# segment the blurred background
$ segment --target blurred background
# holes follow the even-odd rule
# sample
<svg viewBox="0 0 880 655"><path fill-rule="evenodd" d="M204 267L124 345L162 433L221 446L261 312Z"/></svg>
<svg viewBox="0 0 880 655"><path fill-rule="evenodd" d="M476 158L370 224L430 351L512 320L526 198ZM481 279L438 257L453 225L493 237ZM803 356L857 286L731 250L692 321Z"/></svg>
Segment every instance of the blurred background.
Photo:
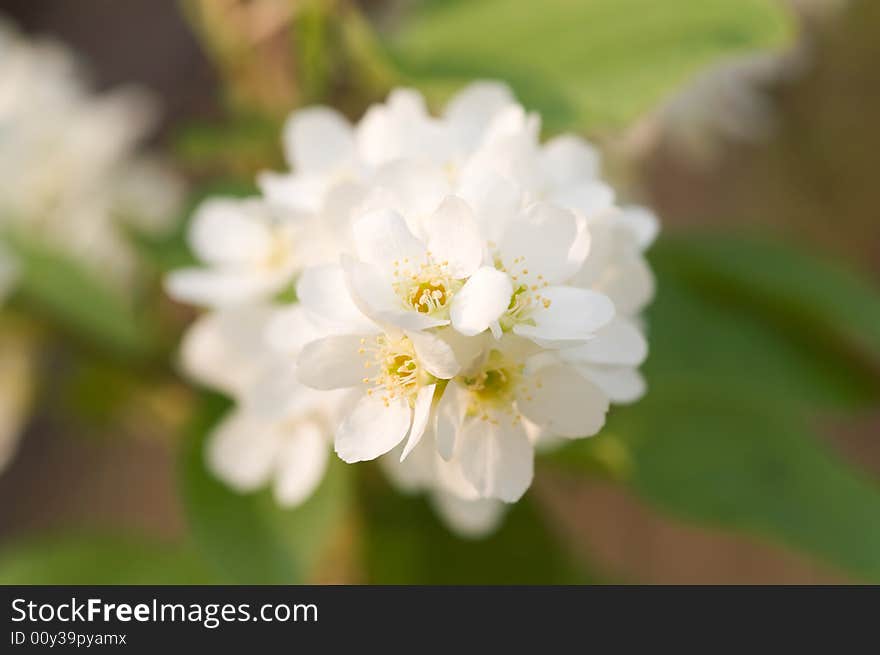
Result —
<svg viewBox="0 0 880 655"><path fill-rule="evenodd" d="M182 582L479 583L483 582L816 583L880 581L880 188L875 180L880 142L880 7L874 0L593 0L365 1L227 0L2 0L0 12L26 34L60 40L83 58L96 91L133 83L152 91L160 110L143 143L182 179L177 223L158 233L130 236L143 267L130 304L117 307L115 294L72 283L71 272L31 262L0 318L0 373L8 378L5 404L23 407L18 447L0 478L0 582ZM330 103L355 118L396 84L415 85L437 104L473 78L507 80L526 107L542 112L545 134L578 131L603 148L606 170L626 197L655 208L664 230L650 257L658 279L658 297L649 311L648 397L633 407L616 409L602 434L542 458L535 483L496 535L477 543L448 535L421 499L398 496L368 464L332 474L310 506L284 512L262 498L241 497L217 487L199 468L200 437L208 424L197 392L179 377L173 362L177 339L195 313L162 297L161 273L190 260L180 235L195 200L213 192L250 191L255 171L281 166L280 126L290 109L314 102ZM58 298L80 293L77 304L119 311L100 325ZM266 548L281 562L273 568L258 562Z"/></svg>

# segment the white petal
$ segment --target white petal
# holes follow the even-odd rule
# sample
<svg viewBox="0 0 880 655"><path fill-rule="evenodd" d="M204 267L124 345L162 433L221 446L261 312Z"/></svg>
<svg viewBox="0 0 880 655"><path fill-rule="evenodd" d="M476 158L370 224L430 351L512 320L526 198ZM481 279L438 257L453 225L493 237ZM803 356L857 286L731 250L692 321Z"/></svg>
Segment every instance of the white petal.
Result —
<svg viewBox="0 0 880 655"><path fill-rule="evenodd" d="M286 271L268 272L234 269L213 269L185 268L170 273L165 279L165 290L168 295L178 301L208 307L229 307L269 298L282 289L291 277Z"/></svg>
<svg viewBox="0 0 880 655"><path fill-rule="evenodd" d="M585 343L561 351L562 357L568 361L578 363L590 363L612 365L639 366L647 356L648 347L647 342L641 332L630 320L621 317L617 317L598 331L594 337Z"/></svg>
<svg viewBox="0 0 880 655"><path fill-rule="evenodd" d="M459 364L461 369L460 373L469 371L478 363L489 344L490 334L486 333L478 337L466 336L458 332L451 326L435 329L432 333L441 339L452 348L455 359Z"/></svg>
<svg viewBox="0 0 880 655"><path fill-rule="evenodd" d="M421 236L419 229L419 221L437 209L444 197L450 193L451 189L448 175L441 166L422 160L402 159L387 164L378 169L373 178L373 186L384 194L386 209L394 209L404 216L410 228L417 236Z"/></svg>
<svg viewBox="0 0 880 655"><path fill-rule="evenodd" d="M470 84L452 98L446 106L444 113L447 122L452 128L456 138L461 146L469 148L476 146L494 116L500 111L516 101L508 85L493 81L478 81Z"/></svg>
<svg viewBox="0 0 880 655"><path fill-rule="evenodd" d="M393 159L399 155L399 150L388 115L387 109L381 105L374 105L369 107L355 129L355 135L357 151L361 159L368 165L374 167Z"/></svg>
<svg viewBox="0 0 880 655"><path fill-rule="evenodd" d="M332 336L308 343L302 350L297 361L298 379L307 386L317 389L325 390L357 386L363 384L364 372L364 357L360 352L364 338L362 335L344 335L340 336Z"/></svg>
<svg viewBox="0 0 880 655"><path fill-rule="evenodd" d="M513 139L532 144L536 141L540 128L540 119L537 114L527 113L521 105L513 103L504 107L493 115L484 138L483 147L488 147Z"/></svg>
<svg viewBox="0 0 880 655"><path fill-rule="evenodd" d="M592 244L592 236L588 226L588 222L581 214L576 214L577 232L574 242L568 254L569 261L580 262L581 267L589 255ZM569 283L571 283L572 276L569 276ZM577 275L577 270L573 275Z"/></svg>
<svg viewBox="0 0 880 655"><path fill-rule="evenodd" d="M338 263L308 268L302 272L297 282L296 291L300 303L338 328L357 333L370 331L370 323L352 300L346 280L344 269Z"/></svg>
<svg viewBox="0 0 880 655"><path fill-rule="evenodd" d="M393 114L399 117L414 118L427 116L428 114L426 102L424 96L417 90L413 88L408 88L398 87L391 91L387 99L387 106Z"/></svg>
<svg viewBox="0 0 880 655"><path fill-rule="evenodd" d="M447 387L437 405L434 418L434 432L437 451L444 460L448 460L453 456L458 432L464 420L467 407L465 398L461 389L455 383L451 383Z"/></svg>
<svg viewBox="0 0 880 655"><path fill-rule="evenodd" d="M339 393L346 393L345 389L327 391L317 390L302 384L299 379L296 362L283 357L267 364L238 398L240 407L264 420L273 420L280 423L286 423L299 416L310 414L331 414Z"/></svg>
<svg viewBox="0 0 880 655"><path fill-rule="evenodd" d="M306 344L327 335L316 318L307 308L300 304L282 306L273 312L262 335L265 339L265 344L278 353L281 353L295 357Z"/></svg>
<svg viewBox="0 0 880 655"><path fill-rule="evenodd" d="M350 161L354 152L354 137L352 127L343 115L333 109L318 106L295 111L288 119L284 128L284 142L287 159L296 172L324 172L344 165Z"/></svg>
<svg viewBox="0 0 880 655"><path fill-rule="evenodd" d="M513 288L508 275L489 266L484 266L477 270L455 295L450 306L450 318L455 329L466 336L474 336L484 331L508 309L513 292Z"/></svg>
<svg viewBox="0 0 880 655"><path fill-rule="evenodd" d="M475 418L466 421L459 435L460 449L457 455L460 459L462 473L483 498L497 498L506 502L515 502L527 491L533 476L533 448L520 424L502 419L497 424Z"/></svg>
<svg viewBox="0 0 880 655"><path fill-rule="evenodd" d="M608 398L601 390L571 367L562 365L544 367L529 379L528 388L518 395L517 406L523 415L552 434L571 438L591 436L599 431L604 424L608 406Z"/></svg>
<svg viewBox="0 0 880 655"><path fill-rule="evenodd" d="M653 273L645 260L640 255L620 261L607 271L604 277L596 287L612 299L618 312L623 315L633 316L643 309L653 298L655 291L655 282Z"/></svg>
<svg viewBox="0 0 880 655"><path fill-rule="evenodd" d="M317 212L321 210L324 198L331 180L328 176L324 175L304 173L291 173L281 174L267 171L257 174L257 185L266 200L276 206L285 207L298 212Z"/></svg>
<svg viewBox="0 0 880 655"><path fill-rule="evenodd" d="M279 437L274 424L260 421L248 414L240 411L234 411L220 423L209 438L205 453L207 467L212 473L237 491L245 492L254 490L264 485L270 477L279 447Z"/></svg>
<svg viewBox="0 0 880 655"><path fill-rule="evenodd" d="M325 227L341 241L350 238L349 230L353 213L361 204L364 200L367 189L360 181L346 179L341 181L334 182L330 185L324 198L320 212L320 220Z"/></svg>
<svg viewBox="0 0 880 655"><path fill-rule="evenodd" d="M538 275L543 275L543 281L553 284L565 281L581 267L585 253L579 238L583 238L576 215L570 211L545 203L537 203L512 218L499 244L499 250L504 263L511 275L516 275L522 280L536 280Z"/></svg>
<svg viewBox="0 0 880 655"><path fill-rule="evenodd" d="M188 235L189 245L200 260L209 263L238 263L259 261L267 257L271 249L273 239L266 222L259 220L259 213L267 210L258 199L212 198L201 203L195 212L190 225Z"/></svg>
<svg viewBox="0 0 880 655"><path fill-rule="evenodd" d="M407 259L414 264L423 262L425 257L425 245L413 235L403 217L395 211L387 210L375 210L367 213L353 223L353 232L359 260L373 265L390 274L396 261L402 265Z"/></svg>
<svg viewBox="0 0 880 655"><path fill-rule="evenodd" d="M460 537L475 539L486 537L497 529L500 524L505 512L505 504L492 498L464 499L449 493L441 493L433 495L435 508L449 528Z"/></svg>
<svg viewBox="0 0 880 655"><path fill-rule="evenodd" d="M272 310L267 307L243 307L237 309L207 313L197 319L187 330L181 342L180 351L181 365L187 376L201 383L235 396L244 392L253 382L272 354L261 347L261 337Z"/></svg>
<svg viewBox="0 0 880 655"><path fill-rule="evenodd" d="M469 206L462 200L454 196L449 196L442 203L425 221L425 231L428 238L428 249L435 262L444 262L453 277L460 279L468 277L476 271L482 262L484 248L479 229Z"/></svg>
<svg viewBox="0 0 880 655"><path fill-rule="evenodd" d="M460 458L453 457L449 460L444 460L437 451L433 452L432 469L433 480L430 486L435 490L452 494L462 499L471 500L479 499L480 495L473 485L467 478L462 470ZM456 445L457 452L461 450L459 441Z"/></svg>
<svg viewBox="0 0 880 655"><path fill-rule="evenodd" d="M432 384L421 388L418 392L413 410L412 426L409 433L409 437L400 457L401 462L405 459L420 441L425 431L430 416L434 393L436 389L436 384Z"/></svg>
<svg viewBox="0 0 880 655"><path fill-rule="evenodd" d="M547 340L585 340L590 338L601 328L610 322L614 316L614 305L608 297L600 293L576 287L552 286L539 291L542 301L537 310L531 315L534 325L518 324L514 326L514 333L526 337Z"/></svg>
<svg viewBox="0 0 880 655"><path fill-rule="evenodd" d="M553 202L576 211L582 215L589 218L608 211L613 206L615 199L614 189L602 181L591 181L565 188L552 194L550 198Z"/></svg>
<svg viewBox="0 0 880 655"><path fill-rule="evenodd" d="M429 373L438 379L450 379L459 373L461 368L450 345L437 336L428 333L407 331L406 335L412 341L419 363Z"/></svg>
<svg viewBox="0 0 880 655"><path fill-rule="evenodd" d="M291 428L284 429L284 442L278 457L274 494L279 505L289 507L297 506L309 498L318 487L325 473L329 452L329 444L320 426L313 421L296 421Z"/></svg>
<svg viewBox="0 0 880 655"><path fill-rule="evenodd" d="M401 329L420 330L448 324L447 320L436 319L412 309L406 308L393 291L391 279L375 266L363 263L343 255L342 262L347 284L352 300L360 311L370 319L382 325L390 325Z"/></svg>
<svg viewBox="0 0 880 655"><path fill-rule="evenodd" d="M591 145L583 139L575 135L565 134L549 140L541 149L540 158L541 167L545 176L546 184L552 189L559 189L597 177L599 173L600 156L598 151Z"/></svg>
<svg viewBox="0 0 880 655"><path fill-rule="evenodd" d="M638 206L626 207L615 219L620 223L634 235L641 249L646 249L653 243L659 231L659 222L655 214L646 208Z"/></svg>
<svg viewBox="0 0 880 655"><path fill-rule="evenodd" d="M434 448L423 439L404 461L401 461L401 455L404 445L400 444L385 455L379 458L378 462L383 471L395 487L406 493L414 493L434 485Z"/></svg>
<svg viewBox="0 0 880 655"><path fill-rule="evenodd" d="M356 139L359 154L365 163L374 167L398 159L429 158L438 162L444 161L450 150L446 131L441 123L428 115L424 99L418 92L411 89L396 89L391 92L386 103L370 107L356 128Z"/></svg>
<svg viewBox="0 0 880 655"><path fill-rule="evenodd" d="M347 463L371 460L389 451L403 440L410 428L412 420L412 412L406 400L400 398L389 401L387 405L378 395L363 396L336 430L335 449L340 458Z"/></svg>
<svg viewBox="0 0 880 655"><path fill-rule="evenodd" d="M642 397L646 390L645 380L637 370L631 368L610 366L586 365L576 366L579 372L597 385L609 398L613 403L626 404L634 402Z"/></svg>
<svg viewBox="0 0 880 655"><path fill-rule="evenodd" d="M510 218L519 212L522 201L522 190L512 180L493 171L478 167L468 167L460 173L456 194L467 202L472 209L484 240L498 242L505 230Z"/></svg>

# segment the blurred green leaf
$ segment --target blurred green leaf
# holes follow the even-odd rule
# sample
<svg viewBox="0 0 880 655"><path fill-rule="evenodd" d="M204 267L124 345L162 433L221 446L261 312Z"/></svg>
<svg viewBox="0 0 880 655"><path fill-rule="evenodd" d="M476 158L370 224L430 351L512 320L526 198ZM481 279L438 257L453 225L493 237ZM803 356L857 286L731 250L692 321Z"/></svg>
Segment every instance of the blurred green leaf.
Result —
<svg viewBox="0 0 880 655"><path fill-rule="evenodd" d="M294 509L286 509L278 506L269 490L251 494L237 494L206 471L204 460L204 446L212 428L228 409L230 403L216 396L206 396L201 414L192 425L183 454L181 476L182 494L196 544L212 566L219 580L224 583L253 584L293 584L307 582L329 540L344 519L348 508L349 490L348 469L333 458L321 486L305 504Z"/></svg>
<svg viewBox="0 0 880 655"><path fill-rule="evenodd" d="M109 585L158 584L210 584L213 580L202 562L191 549L147 541L105 536L68 536L62 537L31 539L0 548L0 585L88 585L105 584Z"/></svg>
<svg viewBox="0 0 880 655"><path fill-rule="evenodd" d="M751 284L745 276L734 285L721 286L715 283L722 262L706 258L704 266L685 275L680 270L691 255L711 247L711 242L696 240L686 245L670 240L661 240L651 258L659 279L658 295L647 313L651 354L644 368L651 392L675 385L720 385L740 395L763 399L779 408L807 408L811 411L864 406L880 399L880 377L871 370L866 359L845 350L832 333L853 330L849 310L835 317L830 313L824 316L829 330L804 316L790 315L783 311L787 297L766 298L759 281ZM772 267L753 250L743 249L740 253L742 270L751 269L757 278L763 266ZM805 286L810 288L814 261L806 260L803 267L786 269L795 276L802 273ZM849 288L842 286L839 293L846 294Z"/></svg>
<svg viewBox="0 0 880 655"><path fill-rule="evenodd" d="M76 422L76 433L100 438L119 439L118 431L110 429L114 421L119 419L119 414L138 391L138 382L143 379L143 372L133 370L129 367L120 366L111 360L89 356L66 361L66 375L58 377L57 381L63 406L69 412L68 419Z"/></svg>
<svg viewBox="0 0 880 655"><path fill-rule="evenodd" d="M110 286L98 273L88 269L83 264L52 248L20 237L10 238L9 242L19 260L21 271L16 298L24 302L28 308L47 316L51 320L102 348L106 348L133 355L142 355L154 347L155 327L143 316L138 315L121 291Z"/></svg>
<svg viewBox="0 0 880 655"><path fill-rule="evenodd" d="M324 2L312 0L307 0L301 5L294 24L297 72L300 92L303 97L303 104L319 103L324 99L330 79L330 62L328 58L328 46L331 18L329 10L332 6Z"/></svg>
<svg viewBox="0 0 880 655"><path fill-rule="evenodd" d="M632 465L626 482L645 499L681 517L769 538L818 557L863 580L880 582L880 487L851 469L817 440L803 418L795 414L780 414L775 408L726 393L722 384L716 389L705 387L658 389L637 406L615 414L606 431L622 439L629 448Z"/></svg>
<svg viewBox="0 0 880 655"><path fill-rule="evenodd" d="M880 486L846 464L817 439L812 424L824 414L877 403L880 393L880 376L868 357L876 352L878 295L858 278L805 253L774 242L721 235L660 239L650 256L658 278L658 294L647 315L651 354L644 368L648 383L648 395L632 407L615 408L604 431L595 439L578 441L552 457L572 467L606 473L630 485L646 500L684 518L765 537L821 558L860 579L880 581Z"/></svg>
<svg viewBox="0 0 880 655"><path fill-rule="evenodd" d="M257 115L237 115L233 119L216 123L201 122L189 124L178 130L174 137L173 145L178 161L194 174L217 177L236 177L249 180L256 172L269 168L281 168L283 164L280 136L281 126L278 121Z"/></svg>
<svg viewBox="0 0 880 655"><path fill-rule="evenodd" d="M574 584L588 582L587 573L573 561L550 534L527 499L513 505L498 531L487 538L477 540L459 538L442 525L425 499L410 497L391 491L376 477L365 484L361 498L363 502L364 539L367 582L374 584Z"/></svg>
<svg viewBox="0 0 880 655"><path fill-rule="evenodd" d="M701 290L726 296L729 302L748 307L769 317L782 327L789 327L786 336L797 338L800 333L807 333L824 340L826 349L839 351L847 348L862 358L873 358L875 364L880 364L880 290L845 268L772 239L711 234L664 240L657 256L666 269Z"/></svg>
<svg viewBox="0 0 880 655"><path fill-rule="evenodd" d="M577 119L574 127L622 125L650 107L703 66L725 55L775 46L787 40L791 23L780 4L771 0L585 0L576 3L570 0L486 0L478 2L432 0L418 4L407 16L391 41L391 52L402 71L420 85L463 83L477 77L498 77L510 81L527 106L540 110L550 128L572 127L571 118ZM558 88L565 94L565 101L545 91Z"/></svg>

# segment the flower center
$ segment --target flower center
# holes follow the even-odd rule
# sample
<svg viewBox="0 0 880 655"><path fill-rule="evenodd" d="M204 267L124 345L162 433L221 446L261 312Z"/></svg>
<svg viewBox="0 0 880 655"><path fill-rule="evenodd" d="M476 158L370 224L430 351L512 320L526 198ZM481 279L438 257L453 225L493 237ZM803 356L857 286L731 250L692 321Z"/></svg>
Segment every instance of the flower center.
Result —
<svg viewBox="0 0 880 655"><path fill-rule="evenodd" d="M408 301L413 308L422 313L430 313L446 306L448 295L447 289L442 279L433 279L420 282L410 290Z"/></svg>
<svg viewBox="0 0 880 655"><path fill-rule="evenodd" d="M277 270L283 268L290 260L292 252L292 245L289 233L278 225L272 231L272 239L269 251L264 260L265 267L271 270Z"/></svg>
<svg viewBox="0 0 880 655"><path fill-rule="evenodd" d="M497 409L514 415L514 421L518 418L514 405L515 393L523 378L523 364L515 362L497 350L492 350L483 368L477 373L460 378L461 383L470 392L470 402L467 411L469 415L476 415L485 420L496 422L491 416Z"/></svg>
<svg viewBox="0 0 880 655"><path fill-rule="evenodd" d="M395 338L383 334L377 336L371 344L365 337L361 342L359 352L364 358L364 367L370 370L371 375L363 377L363 383L371 387L367 390L368 396L379 392L386 406L393 400L402 398L413 404L419 388L428 381L431 376L420 367L412 341L406 336Z"/></svg>
<svg viewBox="0 0 880 655"><path fill-rule="evenodd" d="M500 256L496 254L494 258L495 267L510 277L514 290L507 311L499 318L499 323L503 331L508 331L518 324L533 324L532 314L537 307L549 308L551 300L540 295L540 290L549 286L543 275L532 273L525 264L525 257L516 257L510 266L506 265Z"/></svg>
<svg viewBox="0 0 880 655"><path fill-rule="evenodd" d="M395 262L393 287L395 292L409 308L424 314L436 315L445 313L452 297L461 285L460 281L456 280L449 275L446 264L433 262L428 254L428 261L415 268L409 266L409 261L405 259L402 266L399 262Z"/></svg>

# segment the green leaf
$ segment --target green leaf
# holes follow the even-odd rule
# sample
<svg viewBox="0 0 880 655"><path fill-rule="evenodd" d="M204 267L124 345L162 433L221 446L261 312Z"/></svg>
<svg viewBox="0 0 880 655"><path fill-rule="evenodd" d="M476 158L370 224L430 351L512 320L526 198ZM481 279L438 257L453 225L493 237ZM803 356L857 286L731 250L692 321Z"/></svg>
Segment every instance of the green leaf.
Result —
<svg viewBox="0 0 880 655"><path fill-rule="evenodd" d="M28 309L34 310L67 329L101 347L132 355L143 355L153 347L155 338L155 327L137 313L121 292L107 284L98 274L67 255L47 246L20 237L8 238L21 267L16 298L25 304Z"/></svg>
<svg viewBox="0 0 880 655"><path fill-rule="evenodd" d="M498 531L486 539L478 540L458 538L442 525L425 499L410 497L391 491L377 477L366 481L362 490L366 573L368 583L376 584L574 584L587 582L586 574L550 535L527 499L513 505Z"/></svg>
<svg viewBox="0 0 880 655"><path fill-rule="evenodd" d="M778 324L800 329L825 342L828 349L848 349L861 358L872 357L875 364L880 364L880 290L844 267L772 239L733 235L704 235L665 240L655 258L668 270L692 285L708 292L724 294L733 302L771 316Z"/></svg>
<svg viewBox="0 0 880 655"><path fill-rule="evenodd" d="M205 468L203 455L205 442L217 421L228 409L230 403L216 396L206 397L201 414L193 424L183 453L181 471L181 490L195 542L221 582L241 584L293 584L307 582L329 540L346 517L349 494L348 469L333 457L322 485L304 505L293 509L279 507L268 490L250 494L238 494L211 475Z"/></svg>
<svg viewBox="0 0 880 655"><path fill-rule="evenodd" d="M526 105L542 111L551 128L572 127L569 118L577 118L574 127L622 125L650 107L703 66L726 55L762 49L785 42L792 28L780 4L771 0L586 0L577 3L570 0L486 0L477 2L435 0L417 5L391 40L390 49L401 70L419 84L460 84L478 77L497 77L510 81ZM556 88L564 95L564 100L546 90Z"/></svg>
<svg viewBox="0 0 880 655"><path fill-rule="evenodd" d="M682 517L767 538L821 558L862 580L880 582L880 486L848 467L816 439L801 416L780 414L775 408L727 394L722 386L713 389L705 387L658 389L638 406L616 414L605 432L622 440L629 447L630 469L625 482L649 502Z"/></svg>
<svg viewBox="0 0 880 655"><path fill-rule="evenodd" d="M779 407L800 408L814 411L863 406L877 401L880 396L880 377L867 366L865 358L845 350L842 331L852 331L851 312L823 315L824 322L818 323L806 314L791 314L783 309L792 298L784 293L769 297L758 278L762 269L774 266L752 249L742 249L740 267L754 271L755 282L751 283L747 275L734 284L717 284L721 263L708 257L701 268L680 272L691 256L712 248L709 241L695 241L686 245L670 240L661 240L651 258L659 280L657 297L648 311L649 340L652 352L644 368L652 391L678 384L692 386L721 384L734 393L762 399ZM802 275L804 286L819 289L812 279L817 262L806 260L802 266L785 269L793 276ZM838 291L845 296L849 287L843 286ZM864 302L852 307L868 307Z"/></svg>
<svg viewBox="0 0 880 655"><path fill-rule="evenodd" d="M202 176L251 178L259 170L283 167L281 140L281 125L275 120L258 115L236 115L233 119L220 123L201 122L189 124L178 130L174 136L173 146L176 157L189 170Z"/></svg>
<svg viewBox="0 0 880 655"><path fill-rule="evenodd" d="M0 552L0 585L79 585L192 584L208 584L214 581L201 561L191 549L143 540L105 536L65 536L60 537L32 539L5 546Z"/></svg>
<svg viewBox="0 0 880 655"><path fill-rule="evenodd" d="M866 354L876 353L877 294L853 275L784 245L723 235L716 238L661 238L651 256L658 278L658 294L646 317L652 354L644 368L648 382L648 396L631 407L615 407L601 436L576 442L552 457L572 467L606 473L630 486L646 500L681 517L770 539L830 562L859 579L880 581L880 486L845 463L817 439L812 424L823 415L854 407L875 406L880 395L880 376L866 361Z"/></svg>

